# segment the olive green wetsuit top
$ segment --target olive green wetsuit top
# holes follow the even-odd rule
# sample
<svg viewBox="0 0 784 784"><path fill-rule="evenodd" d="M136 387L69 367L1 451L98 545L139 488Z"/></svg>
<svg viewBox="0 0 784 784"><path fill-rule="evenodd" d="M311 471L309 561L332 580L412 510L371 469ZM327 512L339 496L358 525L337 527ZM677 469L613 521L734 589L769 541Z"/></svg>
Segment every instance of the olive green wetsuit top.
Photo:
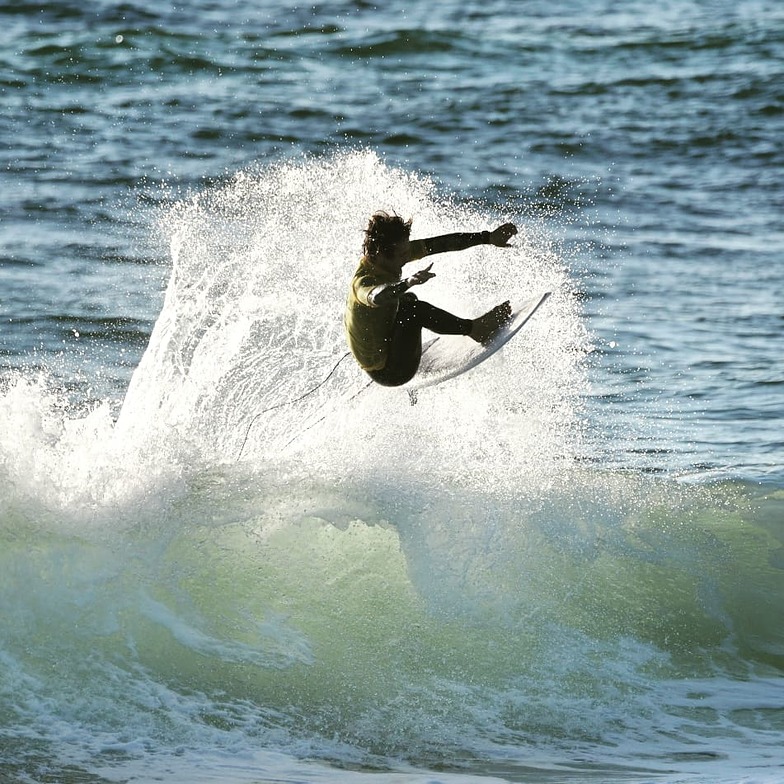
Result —
<svg viewBox="0 0 784 784"><path fill-rule="evenodd" d="M386 366L390 337L393 331L398 310L398 299L393 299L382 304L373 303L369 294L378 287L397 283L402 279L400 275L374 264L370 258L363 256L352 279L347 300L344 318L347 339L351 352L362 369L366 371L380 370ZM488 231L455 233L409 242L410 254L406 263L434 254L467 249L475 245L488 243Z"/></svg>

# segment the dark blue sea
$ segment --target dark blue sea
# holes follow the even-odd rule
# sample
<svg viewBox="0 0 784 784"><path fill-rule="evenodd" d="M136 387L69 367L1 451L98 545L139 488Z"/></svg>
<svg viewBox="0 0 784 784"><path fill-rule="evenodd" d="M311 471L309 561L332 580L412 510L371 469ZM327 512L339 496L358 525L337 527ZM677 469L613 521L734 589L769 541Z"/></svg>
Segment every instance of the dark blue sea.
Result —
<svg viewBox="0 0 784 784"><path fill-rule="evenodd" d="M17 0L0 5L0 523L0 781L4 784L469 784L776 784L784 781L784 9L779 0L567 0L236 2ZM553 292L526 328L493 358L465 375L419 392L415 406L404 390L372 386L346 355L341 313L369 215L382 208L413 219L412 237L517 223L512 249L484 247L438 257L420 296L470 318L498 303Z"/></svg>

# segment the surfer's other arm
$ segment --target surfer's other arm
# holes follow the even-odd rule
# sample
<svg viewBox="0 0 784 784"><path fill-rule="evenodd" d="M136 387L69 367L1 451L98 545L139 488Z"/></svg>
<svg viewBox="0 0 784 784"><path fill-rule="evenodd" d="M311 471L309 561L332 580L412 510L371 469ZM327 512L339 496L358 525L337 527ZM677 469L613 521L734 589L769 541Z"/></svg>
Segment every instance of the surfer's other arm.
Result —
<svg viewBox="0 0 784 784"><path fill-rule="evenodd" d="M369 293L367 298L369 306L374 307L381 306L401 297L409 289L414 286L423 284L428 280L435 277L435 273L431 272L432 262L429 266L396 283L384 284L374 287Z"/></svg>

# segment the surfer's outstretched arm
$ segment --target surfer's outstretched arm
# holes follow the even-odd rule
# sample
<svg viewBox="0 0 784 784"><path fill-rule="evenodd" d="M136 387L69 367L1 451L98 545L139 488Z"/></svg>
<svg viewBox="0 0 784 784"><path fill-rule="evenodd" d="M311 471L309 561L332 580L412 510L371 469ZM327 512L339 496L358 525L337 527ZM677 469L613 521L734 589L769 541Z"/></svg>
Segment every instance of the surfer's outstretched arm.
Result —
<svg viewBox="0 0 784 784"><path fill-rule="evenodd" d="M472 232L458 232L409 242L409 261L440 253L464 250L482 244L489 244L499 247L510 247L508 239L517 234L517 227L511 223L506 223L492 231Z"/></svg>

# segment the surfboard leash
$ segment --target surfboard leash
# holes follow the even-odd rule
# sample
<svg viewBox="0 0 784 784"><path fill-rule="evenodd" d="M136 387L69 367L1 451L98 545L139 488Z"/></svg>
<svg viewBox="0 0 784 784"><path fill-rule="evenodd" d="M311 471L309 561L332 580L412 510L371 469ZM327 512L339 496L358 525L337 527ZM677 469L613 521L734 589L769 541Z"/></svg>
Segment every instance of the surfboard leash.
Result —
<svg viewBox="0 0 784 784"><path fill-rule="evenodd" d="M295 399L276 404L259 412L254 416L249 424L244 438L235 462L239 461L246 445L251 430L258 418L264 414L277 409L300 402L315 392L325 384L332 376L336 371L342 362L352 354L348 352L341 357L322 381L314 387Z"/></svg>

